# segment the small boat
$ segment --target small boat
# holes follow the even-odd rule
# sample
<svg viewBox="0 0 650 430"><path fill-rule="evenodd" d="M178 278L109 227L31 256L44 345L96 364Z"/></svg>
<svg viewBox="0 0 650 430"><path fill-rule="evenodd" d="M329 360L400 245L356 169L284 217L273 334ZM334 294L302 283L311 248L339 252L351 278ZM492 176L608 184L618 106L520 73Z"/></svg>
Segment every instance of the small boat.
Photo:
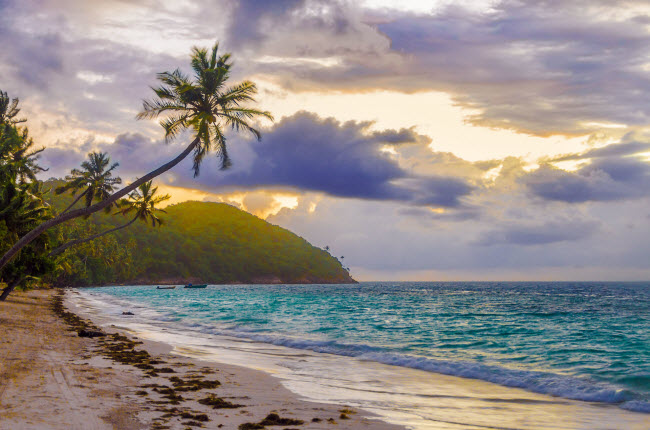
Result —
<svg viewBox="0 0 650 430"><path fill-rule="evenodd" d="M175 286L157 286L156 289L163 290L171 289L175 289L177 287Z"/></svg>
<svg viewBox="0 0 650 430"><path fill-rule="evenodd" d="M194 285L190 283L190 284L185 285L184 288L206 288L207 286L207 284Z"/></svg>

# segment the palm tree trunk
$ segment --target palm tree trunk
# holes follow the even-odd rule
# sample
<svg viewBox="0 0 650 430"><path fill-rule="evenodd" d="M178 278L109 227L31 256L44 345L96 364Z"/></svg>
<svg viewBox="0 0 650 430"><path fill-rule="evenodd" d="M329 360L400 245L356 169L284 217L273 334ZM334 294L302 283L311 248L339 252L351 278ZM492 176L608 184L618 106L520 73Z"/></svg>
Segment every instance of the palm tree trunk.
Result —
<svg viewBox="0 0 650 430"><path fill-rule="evenodd" d="M50 228L75 218L90 215L105 208L126 195L135 189L140 185L156 177L172 168L179 163L191 153L199 142L200 138L196 137L181 154L169 162L150 172L112 195L107 199L85 208L77 209L60 215L41 224L19 239L0 259L0 271L10 261L15 257L20 250L41 234Z"/></svg>
<svg viewBox="0 0 650 430"><path fill-rule="evenodd" d="M3 290L1 295L0 296L0 301L5 301L6 298L25 277L26 276L22 276L9 283Z"/></svg>
<svg viewBox="0 0 650 430"><path fill-rule="evenodd" d="M134 223L138 218L137 214L132 220L125 224L93 235L86 238L73 240L66 243L56 248L49 253L48 257L52 257L57 255L61 253L70 247L93 240L99 237L127 227Z"/></svg>
<svg viewBox="0 0 650 430"><path fill-rule="evenodd" d="M68 212L88 191L88 189L87 189L77 197L74 200L61 214Z"/></svg>

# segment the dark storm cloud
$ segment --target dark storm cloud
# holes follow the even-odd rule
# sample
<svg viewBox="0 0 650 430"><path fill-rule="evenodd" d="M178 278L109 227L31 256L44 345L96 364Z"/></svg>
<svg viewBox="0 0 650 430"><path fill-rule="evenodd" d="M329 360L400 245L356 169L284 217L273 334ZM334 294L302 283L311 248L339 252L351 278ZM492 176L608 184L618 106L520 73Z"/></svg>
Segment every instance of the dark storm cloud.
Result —
<svg viewBox="0 0 650 430"><path fill-rule="evenodd" d="M249 172L240 172L225 176L225 183L249 186L272 185L291 186L321 191L340 196L383 199L388 198L402 199L406 197L401 190L391 184L392 180L404 177L404 172L386 155L379 154L375 136L366 137L361 132L368 124L350 122L341 125L333 119L322 120L314 115L302 112L279 122L272 131L265 133L263 142L253 147L255 154L255 161Z"/></svg>
<svg viewBox="0 0 650 430"><path fill-rule="evenodd" d="M464 180L458 178L439 176L437 177L430 177L410 178L403 181L405 186L412 190L412 203L417 205L428 206L457 207L461 204L460 198L469 194L473 188Z"/></svg>
<svg viewBox="0 0 650 430"><path fill-rule="evenodd" d="M402 201L420 205L458 206L462 197L470 193L472 188L462 179L442 176L415 176L401 168L392 156L381 151L382 145L409 144L426 145L430 140L409 129L367 132L368 123L352 122L341 123L333 119L322 119L313 114L301 112L279 122L265 134L262 143L250 145L253 161L251 167L215 177L218 185L242 187L291 187L296 189L323 192L333 196L367 199Z"/></svg>
<svg viewBox="0 0 650 430"><path fill-rule="evenodd" d="M371 123L353 121L341 123L333 119L321 119L315 114L300 112L279 122L264 132L262 142L255 142L233 135L228 142L234 165L230 170L219 171L217 156L209 156L204 160L199 178L193 178L190 156L172 171L172 185L199 188L209 192L221 192L232 190L267 188L322 192L332 196L373 200L398 201L420 206L461 207L463 198L472 192L473 188L464 178L439 175L416 175L400 167L395 158L381 150L384 145L428 145L430 140L411 129L372 131L367 130ZM138 133L124 133L117 136L113 142L101 142L89 141L64 148L46 149L41 163L61 176L76 166L93 150L107 152L113 161L120 163L119 174L125 179L141 175L161 165L175 157L190 139L178 138L178 142L167 145Z"/></svg>

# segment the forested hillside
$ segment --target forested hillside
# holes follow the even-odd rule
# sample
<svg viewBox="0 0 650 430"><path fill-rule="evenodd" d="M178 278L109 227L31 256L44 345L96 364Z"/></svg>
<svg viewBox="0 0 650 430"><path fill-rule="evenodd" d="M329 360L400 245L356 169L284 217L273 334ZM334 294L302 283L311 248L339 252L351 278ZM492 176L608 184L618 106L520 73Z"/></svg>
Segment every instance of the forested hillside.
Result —
<svg viewBox="0 0 650 430"><path fill-rule="evenodd" d="M206 202L186 202L166 207L167 214L159 214L164 223L160 228L138 222L124 229L78 246L70 248L60 257L60 266L50 282L60 285L91 285L121 283L147 284L154 283L348 283L354 282L338 260L324 250L313 246L299 236L227 204ZM98 213L86 220L78 219L50 232L54 242L59 243L85 236L125 223L129 219L119 215ZM69 194L57 196L50 192L50 203L59 211L73 200ZM47 185L53 188L57 183L51 180Z"/></svg>

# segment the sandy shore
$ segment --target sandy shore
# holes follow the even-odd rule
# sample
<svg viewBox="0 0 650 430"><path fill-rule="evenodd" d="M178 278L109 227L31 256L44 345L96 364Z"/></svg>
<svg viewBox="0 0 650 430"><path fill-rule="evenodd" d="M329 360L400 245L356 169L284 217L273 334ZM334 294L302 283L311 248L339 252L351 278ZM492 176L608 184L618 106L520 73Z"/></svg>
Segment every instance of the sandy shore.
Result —
<svg viewBox="0 0 650 430"><path fill-rule="evenodd" d="M15 293L5 302L0 304L0 324L3 330L0 342L0 429L185 429L189 428L260 429L362 429L395 430L403 428L382 422L360 411L341 405L320 404L301 400L272 377L262 372L241 367L207 362L171 355L167 345L150 342L142 343L114 330L104 330L110 335L91 339L79 337L76 331L82 327L93 329L92 322L80 320L60 307L52 309L58 297L54 291L33 291L26 293Z"/></svg>

